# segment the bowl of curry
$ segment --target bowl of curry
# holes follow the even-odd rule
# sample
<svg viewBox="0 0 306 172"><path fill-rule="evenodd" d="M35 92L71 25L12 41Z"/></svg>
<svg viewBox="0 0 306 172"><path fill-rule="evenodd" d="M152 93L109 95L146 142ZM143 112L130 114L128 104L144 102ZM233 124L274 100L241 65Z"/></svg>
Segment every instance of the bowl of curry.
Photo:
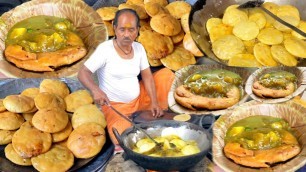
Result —
<svg viewBox="0 0 306 172"><path fill-rule="evenodd" d="M215 123L213 129L213 161L225 171L272 171L293 171L297 170L305 165L306 161L304 158L306 151L304 145L306 142L306 137L302 135L306 130L305 115L306 109L292 101L280 104L266 104L256 101L252 101L241 105L221 116Z"/></svg>
<svg viewBox="0 0 306 172"><path fill-rule="evenodd" d="M92 52L99 43L107 40L107 33L106 28L99 15L83 1L63 0L65 1L53 0L49 1L45 0L34 0L25 3L3 14L0 19L0 72L9 77L31 78L42 77L60 77L73 76L77 73L79 68Z"/></svg>

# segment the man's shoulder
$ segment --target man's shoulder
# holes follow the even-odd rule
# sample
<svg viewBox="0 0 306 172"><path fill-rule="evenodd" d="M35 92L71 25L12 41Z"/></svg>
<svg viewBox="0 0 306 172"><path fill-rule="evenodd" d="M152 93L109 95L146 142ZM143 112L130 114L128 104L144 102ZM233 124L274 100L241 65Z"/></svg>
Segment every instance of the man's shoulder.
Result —
<svg viewBox="0 0 306 172"><path fill-rule="evenodd" d="M134 41L133 43L135 47L140 48L144 48L142 44L139 42Z"/></svg>
<svg viewBox="0 0 306 172"><path fill-rule="evenodd" d="M112 41L113 40L107 40L99 44L97 48L100 48L98 49L103 48L110 48L108 47L113 46Z"/></svg>

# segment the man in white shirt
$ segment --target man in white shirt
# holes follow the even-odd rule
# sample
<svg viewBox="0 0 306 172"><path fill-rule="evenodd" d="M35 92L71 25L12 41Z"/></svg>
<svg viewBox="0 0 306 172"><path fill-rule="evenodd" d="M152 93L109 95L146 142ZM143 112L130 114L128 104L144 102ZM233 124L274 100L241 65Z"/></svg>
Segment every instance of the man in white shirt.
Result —
<svg viewBox="0 0 306 172"><path fill-rule="evenodd" d="M162 69L157 72L153 76L149 67L145 50L143 46L138 42L134 42L138 35L139 27L139 18L135 11L129 9L125 9L117 11L113 24L115 32L115 38L104 42L100 44L78 73L78 77L82 84L90 90L94 98L95 102L101 105L106 118L108 131L114 144L118 143L112 132L112 127L116 128L121 133L131 125L107 106L102 106L107 102L124 114L129 115L138 110L151 110L154 117L159 117L163 115L163 110L168 109L167 99L167 95L171 86L174 76L173 72L166 68ZM96 71L99 83L99 86L95 84L92 75ZM142 81L139 83L137 76L141 73Z"/></svg>

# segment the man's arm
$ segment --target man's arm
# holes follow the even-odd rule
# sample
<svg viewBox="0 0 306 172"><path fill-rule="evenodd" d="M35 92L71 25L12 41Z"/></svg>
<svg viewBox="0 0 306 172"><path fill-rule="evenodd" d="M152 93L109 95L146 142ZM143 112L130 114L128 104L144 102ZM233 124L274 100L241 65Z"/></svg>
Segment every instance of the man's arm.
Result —
<svg viewBox="0 0 306 172"><path fill-rule="evenodd" d="M152 73L151 72L150 68L147 68L141 71L141 76L146 90L151 100L151 106L152 112L154 117L159 117L163 115L163 111L162 110L159 106L158 104L157 97L156 93L155 84Z"/></svg>
<svg viewBox="0 0 306 172"><path fill-rule="evenodd" d="M87 67L83 65L80 69L78 73L78 78L81 83L88 89L90 90L93 96L94 100L97 104L104 105L105 102L109 103L109 100L105 93L104 93L94 81L93 78L93 74Z"/></svg>

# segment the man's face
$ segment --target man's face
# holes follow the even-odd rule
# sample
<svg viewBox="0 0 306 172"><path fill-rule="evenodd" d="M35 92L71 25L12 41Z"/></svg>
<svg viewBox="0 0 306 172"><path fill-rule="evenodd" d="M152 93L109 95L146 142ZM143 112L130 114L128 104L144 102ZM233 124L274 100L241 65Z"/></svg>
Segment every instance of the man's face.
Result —
<svg viewBox="0 0 306 172"><path fill-rule="evenodd" d="M118 19L118 25L114 28L117 40L123 45L125 45L132 44L132 43L136 38L138 35L138 29L137 25L136 18L133 14L127 12L120 15Z"/></svg>

